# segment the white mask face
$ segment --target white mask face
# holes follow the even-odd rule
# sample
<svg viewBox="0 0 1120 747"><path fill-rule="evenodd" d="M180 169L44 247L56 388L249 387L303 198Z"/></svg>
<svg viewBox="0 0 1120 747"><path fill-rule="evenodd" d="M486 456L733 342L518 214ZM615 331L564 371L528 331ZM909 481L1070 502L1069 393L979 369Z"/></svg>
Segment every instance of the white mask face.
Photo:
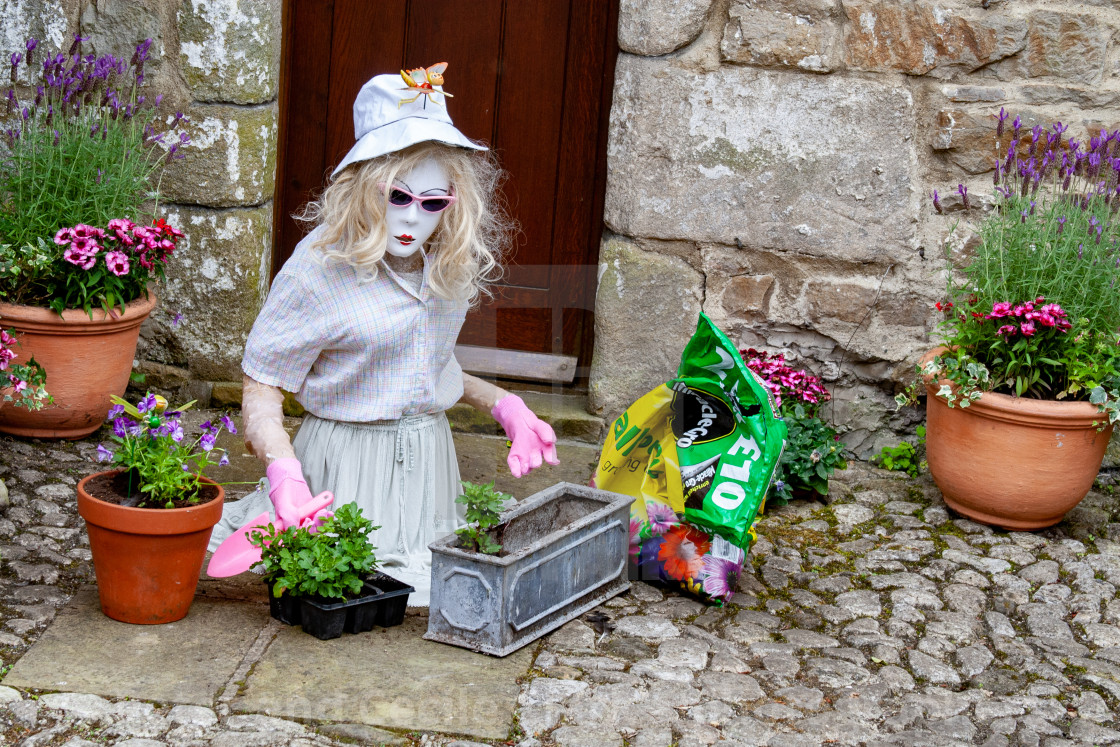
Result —
<svg viewBox="0 0 1120 747"><path fill-rule="evenodd" d="M430 212L423 209L419 200L413 200L410 204L401 206L389 201L386 208L387 236L387 253L401 258L412 256L420 247L424 246L434 232L442 216L442 212ZM444 168L434 158L428 157L409 172L398 175L392 186L419 196L437 196L450 194L450 180Z"/></svg>

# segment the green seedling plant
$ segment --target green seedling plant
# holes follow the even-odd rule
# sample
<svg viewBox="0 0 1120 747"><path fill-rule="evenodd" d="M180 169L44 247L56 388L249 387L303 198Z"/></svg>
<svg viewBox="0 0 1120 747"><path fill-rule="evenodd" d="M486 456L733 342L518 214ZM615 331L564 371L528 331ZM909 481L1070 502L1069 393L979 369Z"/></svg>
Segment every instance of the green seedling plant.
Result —
<svg viewBox="0 0 1120 747"><path fill-rule="evenodd" d="M312 596L330 599L344 599L354 597L361 592L364 580L377 566L376 549L370 542L369 533L377 529L355 504L349 503L341 506L314 531L303 527L289 527L279 532L273 523L256 528L250 534L250 543L261 550L264 579L271 584L273 596L280 597L285 591L296 596Z"/></svg>
<svg viewBox="0 0 1120 747"><path fill-rule="evenodd" d="M783 453L777 479L772 487L767 501L775 505L783 505L792 499L795 492L809 491L818 495L828 495L829 476L836 470L846 468L846 448L837 439L837 432L818 417L807 415L800 403L791 406L785 416L788 430L787 444Z"/></svg>
<svg viewBox="0 0 1120 747"><path fill-rule="evenodd" d="M872 458L873 462L882 468L887 470L904 472L912 477L917 477L921 471L926 468L926 463L923 457L926 431L925 426L918 426L916 430L917 444L906 441L903 441L896 446L887 446L882 448L879 453Z"/></svg>
<svg viewBox="0 0 1120 747"><path fill-rule="evenodd" d="M466 506L466 519L470 524L456 531L465 549L474 550L486 554L497 555L503 547L489 535L489 531L499 523L502 507L513 496L495 490L493 482L482 485L475 484L468 481L460 481L465 492L455 501Z"/></svg>

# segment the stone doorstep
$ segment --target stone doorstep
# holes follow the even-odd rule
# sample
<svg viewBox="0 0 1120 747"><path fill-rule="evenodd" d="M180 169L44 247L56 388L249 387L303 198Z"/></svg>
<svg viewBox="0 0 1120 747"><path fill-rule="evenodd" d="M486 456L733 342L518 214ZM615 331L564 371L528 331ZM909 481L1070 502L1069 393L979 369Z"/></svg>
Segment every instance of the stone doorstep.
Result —
<svg viewBox="0 0 1120 747"><path fill-rule="evenodd" d="M508 736L520 688L517 679L527 674L532 661L532 646L500 659L424 640L427 613L411 611L401 626L323 641L270 619L260 579L246 574L232 579L205 579L186 619L160 626L131 625L112 620L101 614L95 586L83 586L34 645L22 656L3 680L4 685L26 689L89 693L107 697L212 707L225 701L234 712L459 735L496 740Z"/></svg>
<svg viewBox="0 0 1120 747"><path fill-rule="evenodd" d="M570 394L533 391L513 390L537 416L551 425L559 439L575 440L600 445L604 434L605 420L588 412L588 399L585 393ZM464 433L477 433L489 435L501 435L501 429L492 418L465 404L459 403L448 410L447 414L453 431Z"/></svg>
<svg viewBox="0 0 1120 747"><path fill-rule="evenodd" d="M514 389L513 393L519 395L538 416L553 427L559 439L601 444L606 423L604 419L588 413L588 399L586 393L556 393L545 391ZM501 430L488 414L484 414L465 404L459 403L446 410L452 430L458 433L474 433L486 435L501 435ZM241 382L213 382L211 389L210 407L222 409L241 407ZM302 417L303 410L290 393L285 393L284 412L290 417Z"/></svg>

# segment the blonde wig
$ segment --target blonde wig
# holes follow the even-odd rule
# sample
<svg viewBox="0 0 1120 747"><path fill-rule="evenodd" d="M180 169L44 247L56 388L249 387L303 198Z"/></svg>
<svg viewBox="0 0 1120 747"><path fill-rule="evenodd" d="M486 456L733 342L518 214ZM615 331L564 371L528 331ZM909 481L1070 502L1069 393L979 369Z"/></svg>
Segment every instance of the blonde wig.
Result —
<svg viewBox="0 0 1120 747"><path fill-rule="evenodd" d="M295 218L323 228L311 247L326 261L345 262L369 277L375 276L387 248L386 210L387 196L379 184L391 185L399 174L406 174L430 156L439 162L447 173L457 201L445 210L428 244L430 288L443 298L476 304L481 295L491 295L487 287L502 276L501 258L514 230L497 191L503 175L489 152L470 151L434 142L425 142L381 157L352 164L333 178L317 200L307 204Z"/></svg>

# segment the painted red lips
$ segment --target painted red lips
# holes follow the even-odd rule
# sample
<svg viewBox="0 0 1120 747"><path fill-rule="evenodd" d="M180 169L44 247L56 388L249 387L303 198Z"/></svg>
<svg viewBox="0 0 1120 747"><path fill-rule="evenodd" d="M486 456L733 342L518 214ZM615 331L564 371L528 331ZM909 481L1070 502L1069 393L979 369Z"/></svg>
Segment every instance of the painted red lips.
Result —
<svg viewBox="0 0 1120 747"><path fill-rule="evenodd" d="M410 243L414 241L414 237L408 234L402 234L395 237L400 243L405 244Z"/></svg>

